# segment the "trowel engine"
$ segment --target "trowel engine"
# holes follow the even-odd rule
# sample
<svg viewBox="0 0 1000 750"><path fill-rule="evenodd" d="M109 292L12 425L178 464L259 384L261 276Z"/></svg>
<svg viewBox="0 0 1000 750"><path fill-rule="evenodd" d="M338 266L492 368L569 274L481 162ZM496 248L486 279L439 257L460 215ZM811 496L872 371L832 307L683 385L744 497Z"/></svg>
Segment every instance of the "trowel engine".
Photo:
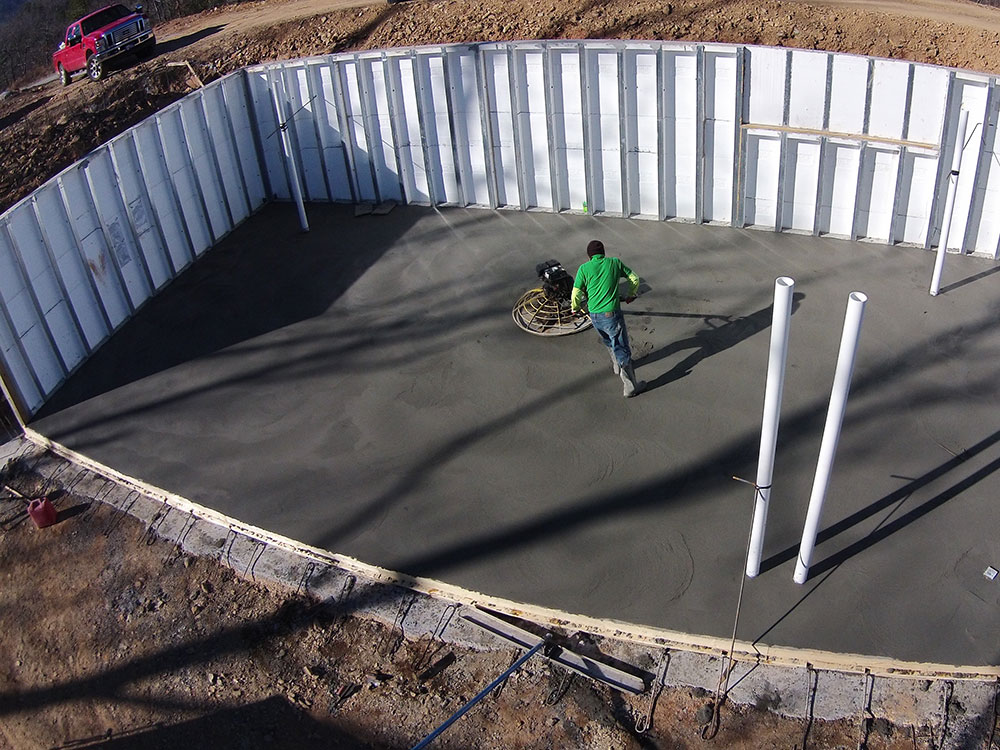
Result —
<svg viewBox="0 0 1000 750"><path fill-rule="evenodd" d="M555 336L571 334L592 326L589 316L578 313L574 314L571 309L571 298L574 280L557 260L551 259L536 265L536 270L541 286L525 292L514 306L512 316L519 328L533 334L544 336Z"/></svg>

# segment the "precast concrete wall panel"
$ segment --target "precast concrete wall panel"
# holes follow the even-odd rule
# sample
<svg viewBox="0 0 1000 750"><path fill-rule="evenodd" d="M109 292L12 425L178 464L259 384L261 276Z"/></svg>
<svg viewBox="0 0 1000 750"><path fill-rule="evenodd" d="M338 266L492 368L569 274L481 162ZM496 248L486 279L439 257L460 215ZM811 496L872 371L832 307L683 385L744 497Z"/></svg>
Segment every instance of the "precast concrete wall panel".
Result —
<svg viewBox="0 0 1000 750"><path fill-rule="evenodd" d="M242 170L242 164L239 156L235 129L226 105L223 87L218 83L214 83L202 90L201 101L203 119L206 124L215 166L217 170L226 204L230 229L247 218L252 211L250 194Z"/></svg>
<svg viewBox="0 0 1000 750"><path fill-rule="evenodd" d="M626 153L627 205L627 215L658 219L660 212L660 174L659 101L660 97L659 64L656 50L626 51L625 80L626 123L625 140Z"/></svg>
<svg viewBox="0 0 1000 750"><path fill-rule="evenodd" d="M285 161L286 157L279 133L280 129L278 115L275 108L275 95L268 68L258 68L249 74L247 80L252 106L252 116L257 124L260 136L263 165L270 191L269 199L291 200L291 190ZM335 111L343 111L343 107L335 107Z"/></svg>
<svg viewBox="0 0 1000 750"><path fill-rule="evenodd" d="M144 303L153 292L152 283L138 248L135 234L124 206L119 181L112 167L110 149L104 148L92 153L85 167L81 171L86 177L97 218L109 251L106 256L109 261L107 265L111 272L108 277L112 282L117 281L124 291L130 314Z"/></svg>
<svg viewBox="0 0 1000 750"><path fill-rule="evenodd" d="M343 130L339 115L344 109L337 104L338 87L334 86L338 69L328 61L310 61L309 65L316 90L318 101L316 112L319 139L322 146L321 156L331 194L331 199L335 201L349 202L355 199L352 177L352 167L348 146L344 141Z"/></svg>
<svg viewBox="0 0 1000 750"><path fill-rule="evenodd" d="M737 107L737 60L734 54L707 51L704 56L704 151L704 195L703 220L730 223L733 209L733 188Z"/></svg>
<svg viewBox="0 0 1000 750"><path fill-rule="evenodd" d="M316 96L311 89L308 64L303 64L284 68L280 70L281 87L284 91L291 120L290 125L294 130L305 197L309 201L327 201L332 200L327 184L323 161L316 116Z"/></svg>
<svg viewBox="0 0 1000 750"><path fill-rule="evenodd" d="M90 273L81 256L66 213L58 185L51 182L36 190L32 197L36 219L46 241L54 271L66 290L65 295L69 306L79 323L88 351L93 350L110 334L111 328L103 313Z"/></svg>
<svg viewBox="0 0 1000 750"><path fill-rule="evenodd" d="M691 220L695 219L698 164L700 160L698 149L700 124L697 109L698 73L697 52L690 48L677 51L671 50L663 55L663 79L664 95L663 126L664 218L678 218Z"/></svg>
<svg viewBox="0 0 1000 750"><path fill-rule="evenodd" d="M180 213L196 256L201 254L212 246L216 239L213 234L204 195L196 173L192 155L188 150L189 143L184 129L180 107L174 106L157 115L155 119L162 143L164 160L171 180L175 187L181 209Z"/></svg>
<svg viewBox="0 0 1000 750"><path fill-rule="evenodd" d="M718 44L563 40L450 45L340 54L252 67L203 87L99 148L1 216L0 368L20 412L29 416L81 362L152 296L241 221L269 200L369 201L490 206L702 222L933 247L939 242L960 114L969 115L947 248L997 259L1000 246L1000 93L992 76L898 61L826 52Z"/></svg>
<svg viewBox="0 0 1000 750"><path fill-rule="evenodd" d="M372 160L375 167L376 185L380 200L389 200L402 201L403 197L394 131L391 116L390 96L391 92L387 80L387 67L383 60L367 58L363 62L361 70L363 91L368 101L366 122L373 146L372 151Z"/></svg>
<svg viewBox="0 0 1000 750"><path fill-rule="evenodd" d="M131 130L132 147L137 158L153 212L165 240L168 260L175 274L191 263L194 257L194 247L184 219L176 186L173 182L164 157L158 129L154 120L148 120Z"/></svg>
<svg viewBox="0 0 1000 750"><path fill-rule="evenodd" d="M512 95L510 60L506 47L484 50L483 60L487 92L487 127L490 134L492 160L495 176L496 202L498 206L509 206L520 207L520 195L513 102Z"/></svg>
<svg viewBox="0 0 1000 750"><path fill-rule="evenodd" d="M551 53L550 68L552 72L553 99L553 113L552 122L555 166L557 177L556 187L559 198L557 206L560 210L588 210L588 195L587 158L585 147L582 58L578 46L572 49L556 49Z"/></svg>
<svg viewBox="0 0 1000 750"><path fill-rule="evenodd" d="M489 149L483 126L484 110L482 104L482 93L479 75L478 51L468 48L448 48L449 80L455 143L464 205L490 206L490 176L487 164L487 153Z"/></svg>
<svg viewBox="0 0 1000 750"><path fill-rule="evenodd" d="M546 61L542 50L513 51L515 63L515 92L521 151L523 155L522 166L526 207L552 209L554 205L550 137L547 91Z"/></svg>
<svg viewBox="0 0 1000 750"><path fill-rule="evenodd" d="M251 120L244 73L214 83L146 120L87 155L0 216L0 374L22 418L28 418L99 345L200 254L268 199L262 177L263 150L258 144L256 112Z"/></svg>
<svg viewBox="0 0 1000 750"><path fill-rule="evenodd" d="M117 268L110 252L110 244L97 215L93 196L83 174L85 168L80 164L64 172L59 179L71 227L99 298L98 302L105 313L111 329L117 329L132 313L129 301L117 272Z"/></svg>
<svg viewBox="0 0 1000 750"><path fill-rule="evenodd" d="M149 197L146 192L141 169L131 134L116 139L110 143L108 151L117 180L121 199L125 202L131 231L138 246L138 255L142 260L147 281L152 290L160 290L173 276L173 270L170 265L162 232L158 228Z"/></svg>

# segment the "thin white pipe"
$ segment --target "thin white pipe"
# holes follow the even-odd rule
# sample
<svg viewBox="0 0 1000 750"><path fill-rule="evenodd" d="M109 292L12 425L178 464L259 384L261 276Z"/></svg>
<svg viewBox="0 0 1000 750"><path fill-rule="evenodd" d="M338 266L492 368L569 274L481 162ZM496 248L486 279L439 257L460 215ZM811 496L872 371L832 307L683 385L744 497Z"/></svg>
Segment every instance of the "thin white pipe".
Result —
<svg viewBox="0 0 1000 750"><path fill-rule="evenodd" d="M304 233L310 230L305 210L303 194L300 177L290 136L288 132L290 125L290 116L288 110L288 103L275 86L274 96L282 122L279 123L286 163L289 168L292 193L297 209L301 228Z"/></svg>
<svg viewBox="0 0 1000 750"><path fill-rule="evenodd" d="M823 507L841 431L867 297L864 293L855 291L849 295L848 303L838 359L823 436L795 571L793 578L796 583L803 584L807 580Z"/></svg>
<svg viewBox="0 0 1000 750"><path fill-rule="evenodd" d="M940 284L953 215L959 173L964 148L969 112L964 110L960 114L960 118L956 137L951 170L949 178L946 200L938 248L929 292L931 296L937 296L940 290Z"/></svg>
<svg viewBox="0 0 1000 750"><path fill-rule="evenodd" d="M788 277L779 277L775 281L770 347L766 381L760 445L755 488L755 505L745 574L752 578L759 574L771 487L785 371L790 319L794 286L794 280Z"/></svg>

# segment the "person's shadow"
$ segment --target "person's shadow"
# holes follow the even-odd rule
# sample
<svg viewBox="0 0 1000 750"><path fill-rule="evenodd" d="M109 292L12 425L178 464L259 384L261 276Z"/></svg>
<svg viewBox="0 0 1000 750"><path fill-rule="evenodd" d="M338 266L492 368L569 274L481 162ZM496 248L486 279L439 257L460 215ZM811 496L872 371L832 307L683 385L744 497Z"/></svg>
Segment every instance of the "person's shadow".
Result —
<svg viewBox="0 0 1000 750"><path fill-rule="evenodd" d="M746 316L738 317L710 315L696 316L685 314L646 312L631 313L638 316L684 317L702 317L707 327L691 336L645 355L635 360L634 364L636 368L651 364L684 350L693 349L689 355L665 373L646 383L645 391L649 391L677 380L689 374L694 367L706 358L732 347L770 326L773 315L773 304ZM791 313L795 313L806 294L797 291L793 296Z"/></svg>

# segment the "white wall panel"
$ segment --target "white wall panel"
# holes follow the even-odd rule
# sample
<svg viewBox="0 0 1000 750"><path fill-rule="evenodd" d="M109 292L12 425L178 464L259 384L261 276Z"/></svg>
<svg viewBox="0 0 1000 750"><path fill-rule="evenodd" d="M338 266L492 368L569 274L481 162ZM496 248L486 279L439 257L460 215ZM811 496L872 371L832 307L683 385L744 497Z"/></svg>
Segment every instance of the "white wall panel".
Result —
<svg viewBox="0 0 1000 750"><path fill-rule="evenodd" d="M904 210L902 219L903 229L900 238L903 242L918 244L923 244L926 237L932 206L934 186L937 169L937 159L932 156L908 153L904 165L903 182Z"/></svg>
<svg viewBox="0 0 1000 750"><path fill-rule="evenodd" d="M859 199L862 207L858 211L857 231L859 236L883 241L887 241L893 216L892 211L892 197L895 191L898 168L898 151L876 148L867 148L862 166Z"/></svg>
<svg viewBox="0 0 1000 750"><path fill-rule="evenodd" d="M985 84L960 81L957 88L960 93L956 98L960 111L966 110L969 114L965 145L963 151L961 168L956 189L955 206L971 206L975 185L978 164L983 142L986 103L988 90ZM969 211L957 210L954 214L946 247L958 250L962 247L968 225Z"/></svg>
<svg viewBox="0 0 1000 750"><path fill-rule="evenodd" d="M263 166L271 193L270 198L281 200L291 200L291 195L286 168L282 154L282 145L279 133L279 125L268 70L264 68L259 68L248 74L247 81L252 103L252 115L257 122L263 159Z"/></svg>
<svg viewBox="0 0 1000 750"><path fill-rule="evenodd" d="M123 204L117 176L113 170L109 150L105 148L94 152L90 156L84 171L91 190L98 217L110 250L108 256L111 268L125 289L132 308L139 308L153 292L126 209Z"/></svg>
<svg viewBox="0 0 1000 750"><path fill-rule="evenodd" d="M164 157L155 121L147 120L132 131L134 146L151 204L164 235L171 264L175 273L189 265L194 256L194 250L180 206L179 198Z"/></svg>
<svg viewBox="0 0 1000 750"><path fill-rule="evenodd" d="M913 105L911 109L907 137L914 141L930 144L936 144L940 142L949 82L949 73L947 69L917 64L914 68L913 93Z"/></svg>
<svg viewBox="0 0 1000 750"><path fill-rule="evenodd" d="M232 147L238 160L239 171L244 181L249 208L251 212L261 207L268 198L263 180L262 166L259 159L255 137L255 122L250 119L250 104L247 99L248 88L244 76L230 75L220 80L212 89L222 92L222 105L228 119L233 141ZM238 212L234 209L234 218Z"/></svg>
<svg viewBox="0 0 1000 750"><path fill-rule="evenodd" d="M824 129L824 116L826 104L826 81L829 55L824 52L794 50L791 54L792 62L789 115L788 125L792 127L815 130Z"/></svg>
<svg viewBox="0 0 1000 750"><path fill-rule="evenodd" d="M65 171L1 218L7 264L0 290L0 372L19 402L32 412L80 361L195 258L268 200L290 200L293 163L309 200L375 200L569 210L751 225L931 246L937 241L956 126L962 110L971 115L948 246L996 258L1000 240L1000 155L995 122L1000 103L993 77L895 61L812 51L679 43L538 41L349 53L255 67L213 83L150 118ZM287 121L288 151L278 125Z"/></svg>
<svg viewBox="0 0 1000 750"><path fill-rule="evenodd" d="M823 172L826 177L821 188L819 231L823 234L829 234L846 237L852 235L860 164L860 149L857 145L837 142L829 143L823 158Z"/></svg>
<svg viewBox="0 0 1000 750"><path fill-rule="evenodd" d="M625 56L626 94L626 150L628 162L628 206L630 215L657 217L659 213L660 183L658 100L660 96L657 79L657 53L653 51L639 51Z"/></svg>
<svg viewBox="0 0 1000 750"><path fill-rule="evenodd" d="M747 164L746 169L748 194L745 211L746 223L751 226L771 227L775 225L777 213L777 200L780 166L780 138L750 132L747 139Z"/></svg>
<svg viewBox="0 0 1000 750"><path fill-rule="evenodd" d="M236 137L231 116L227 110L222 86L218 83L203 89L201 101L204 120L212 125L208 128L211 149L217 162L217 167L222 181L223 193L234 226L246 219L251 213L250 200L237 149Z"/></svg>
<svg viewBox="0 0 1000 750"><path fill-rule="evenodd" d="M58 386L65 374L64 368L34 299L34 292L21 270L14 245L5 222L0 228L0 294L3 298L5 307L4 316L11 326L9 350L20 349L30 364L31 372L26 374L34 380L42 392L48 392Z"/></svg>
<svg viewBox="0 0 1000 750"><path fill-rule="evenodd" d="M41 314L44 327L65 370L71 370L82 361L89 353L78 324L75 320L66 300L65 288L56 268L52 265L43 233L30 203L23 203L8 214L8 232L17 256L19 264L31 288L36 306L36 312Z"/></svg>
<svg viewBox="0 0 1000 750"><path fill-rule="evenodd" d="M697 61L694 51L673 52L669 51L663 56L664 82L664 120L663 124L665 213L667 218L679 217L691 220L695 216L697 160L697 132L699 125L697 118Z"/></svg>
<svg viewBox="0 0 1000 750"><path fill-rule="evenodd" d="M362 80L371 100L371 104L367 118L369 131L373 141L372 158L375 166L378 191L381 200L402 201L401 179L396 152L396 143L391 116L390 98L391 92L387 83L387 65L380 60L367 60L362 69Z"/></svg>
<svg viewBox="0 0 1000 750"><path fill-rule="evenodd" d="M558 186L558 193L563 197L559 209L588 210L587 176L586 169L587 160L584 149L583 101L581 59L577 50L561 51L553 53L555 60L552 65L555 109L553 116L554 144L557 178L561 180Z"/></svg>
<svg viewBox="0 0 1000 750"><path fill-rule="evenodd" d="M489 174L486 161L487 153L486 134L482 131L483 113L477 70L477 58L475 50L456 50L450 54L450 72L452 88L452 108L454 116L456 143L465 201L470 205L490 206L489 187Z"/></svg>
<svg viewBox="0 0 1000 750"><path fill-rule="evenodd" d="M519 85L517 93L519 132L523 157L522 166L525 176L526 206L552 209L553 205L553 188L551 176L548 117L546 91L545 61L542 50L516 54Z"/></svg>
<svg viewBox="0 0 1000 750"><path fill-rule="evenodd" d="M317 125L317 98L311 89L309 71L308 67L304 64L287 67L281 70L281 82L287 102L296 141L304 191L305 199L314 201L331 199L327 186Z"/></svg>
<svg viewBox="0 0 1000 750"><path fill-rule="evenodd" d="M786 74L787 51L783 49L757 47L749 49L750 71L749 122L755 124L780 125L784 124L784 97Z"/></svg>
<svg viewBox="0 0 1000 750"><path fill-rule="evenodd" d="M908 79L910 64L905 62L886 60L875 60L872 72L871 97L868 134L893 139L900 139L904 137L904 128L907 103Z"/></svg>
<svg viewBox="0 0 1000 750"><path fill-rule="evenodd" d="M833 59L833 64L828 129L837 133L864 133L866 105L868 86L868 72L869 62L868 58L849 55L836 55Z"/></svg>
<svg viewBox="0 0 1000 750"><path fill-rule="evenodd" d="M710 53L706 55L705 110L705 179L704 216L707 221L716 221L729 223L732 215L734 142L736 122L736 59L734 55Z"/></svg>
<svg viewBox="0 0 1000 750"><path fill-rule="evenodd" d="M131 313L124 289L118 279L110 254L110 249L97 216L92 196L79 166L62 173L61 180L63 194L80 252L86 264L112 328L116 328L128 318Z"/></svg>
<svg viewBox="0 0 1000 750"><path fill-rule="evenodd" d="M99 300L88 276L89 272L81 257L64 209L58 186L51 181L34 193L37 215L44 217L44 231L59 274L67 291L68 302L80 323L88 347L92 350L110 334L111 330L104 318Z"/></svg>
<svg viewBox="0 0 1000 750"><path fill-rule="evenodd" d="M138 158L132 137L127 136L117 139L109 145L109 151L117 178L121 195L127 206L128 217L144 263L153 287L158 290L173 277L173 270L170 266L165 245L160 231L156 224L156 217L146 191Z"/></svg>
<svg viewBox="0 0 1000 750"><path fill-rule="evenodd" d="M801 231L812 231L815 219L817 194L820 183L818 177L820 162L820 142L815 140L788 139L784 177L782 221L783 227Z"/></svg>
<svg viewBox="0 0 1000 750"><path fill-rule="evenodd" d="M199 255L214 244L214 240L203 196L193 165L192 156L188 150L188 142L185 136L179 108L173 107L155 117L163 148L164 157L171 179L175 186L181 209L181 216L184 221L195 254Z"/></svg>
<svg viewBox="0 0 1000 750"><path fill-rule="evenodd" d="M486 51L483 57L487 86L491 93L489 116L489 123L493 136L493 161L497 174L497 201L499 206L516 206L520 204L514 131L512 93L510 83L511 74L505 49Z"/></svg>
<svg viewBox="0 0 1000 750"><path fill-rule="evenodd" d="M320 100L317 110L317 118L323 152L323 164L327 172L327 178L333 201L349 201L354 200L350 165L341 125L338 118L338 108L336 103L337 91L334 80L335 68L330 64L309 63Z"/></svg>

